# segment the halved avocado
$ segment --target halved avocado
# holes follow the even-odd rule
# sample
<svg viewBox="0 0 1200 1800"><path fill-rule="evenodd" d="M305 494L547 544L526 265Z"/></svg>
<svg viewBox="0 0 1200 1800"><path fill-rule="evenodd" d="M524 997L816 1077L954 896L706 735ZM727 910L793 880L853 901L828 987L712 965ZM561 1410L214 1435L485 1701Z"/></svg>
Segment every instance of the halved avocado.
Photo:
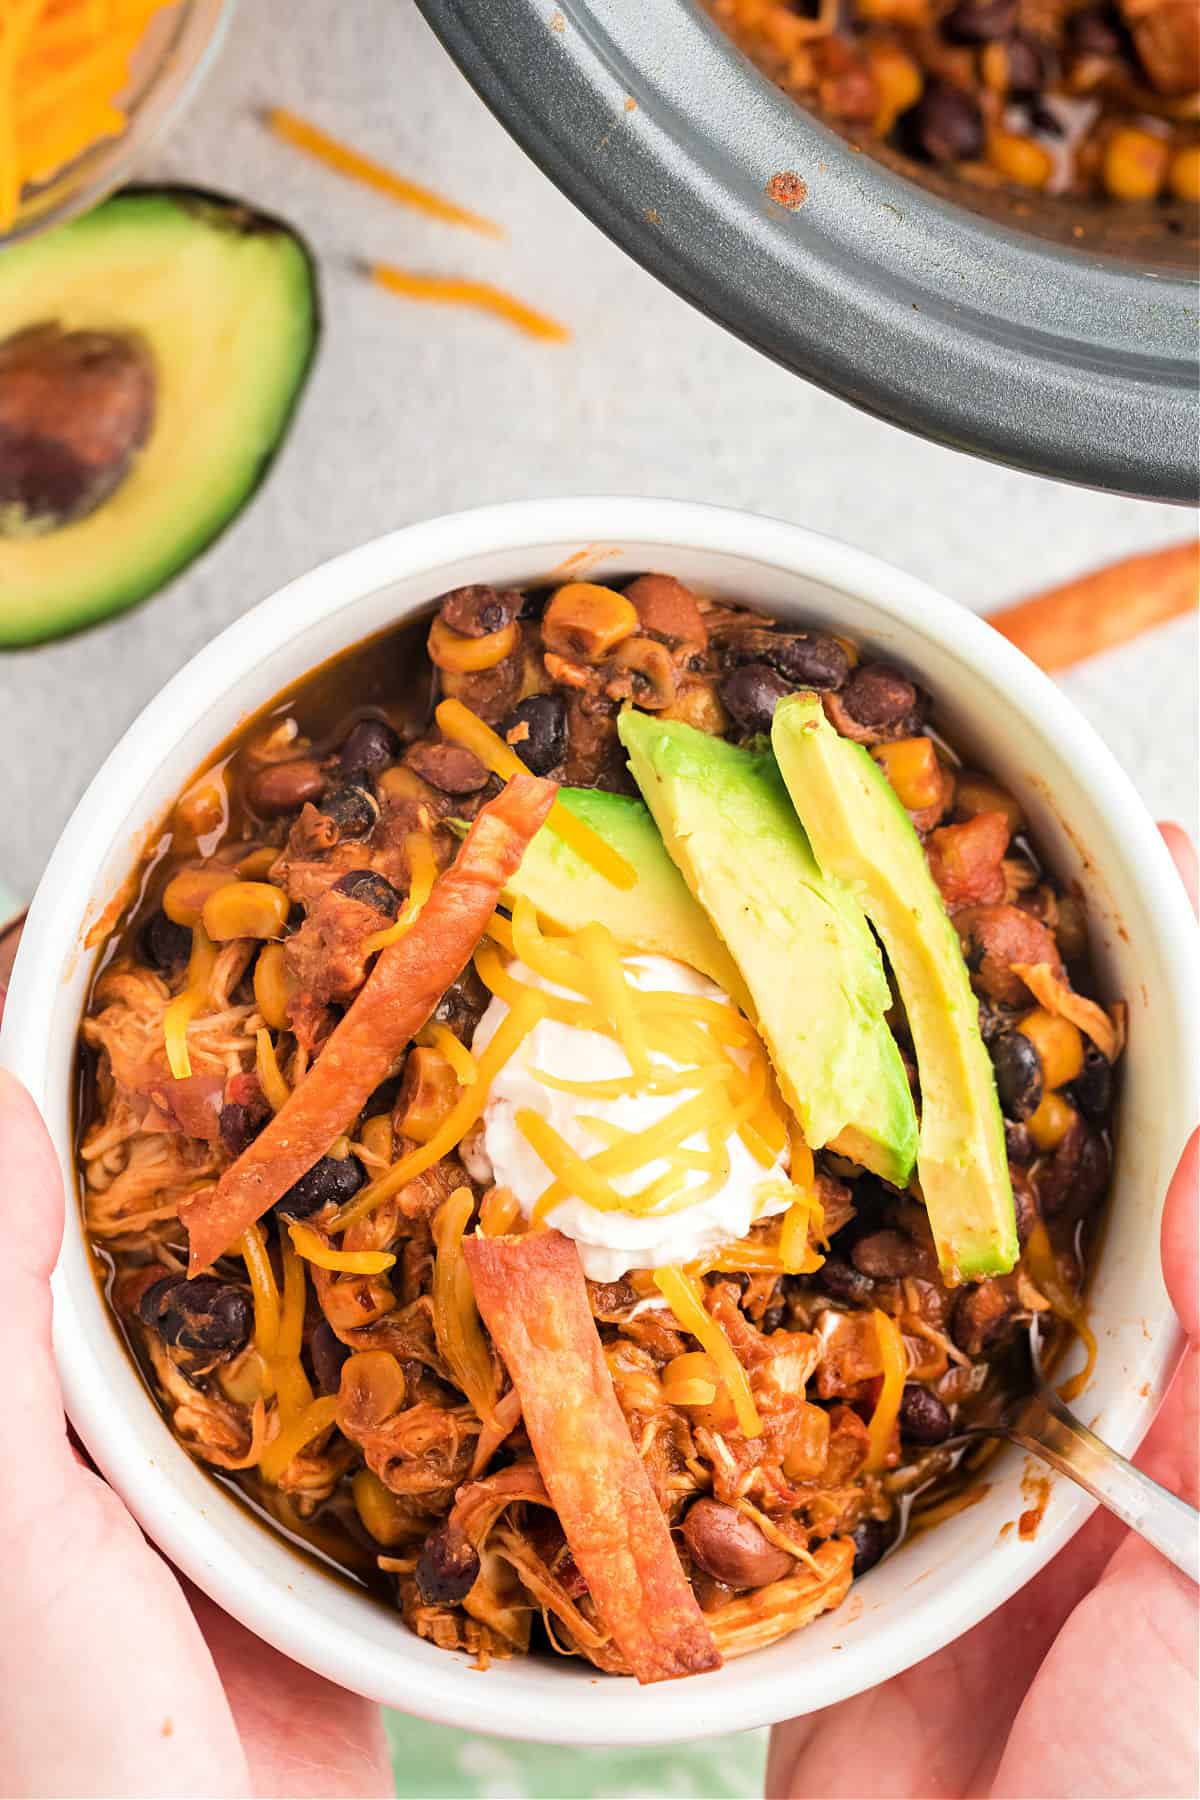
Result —
<svg viewBox="0 0 1200 1800"><path fill-rule="evenodd" d="M305 245L287 226L231 200L189 189L127 190L78 220L6 252L0 260L0 645L15 646L62 635L128 608L157 590L210 543L252 495L280 444L310 367L320 329L315 269Z"/></svg>

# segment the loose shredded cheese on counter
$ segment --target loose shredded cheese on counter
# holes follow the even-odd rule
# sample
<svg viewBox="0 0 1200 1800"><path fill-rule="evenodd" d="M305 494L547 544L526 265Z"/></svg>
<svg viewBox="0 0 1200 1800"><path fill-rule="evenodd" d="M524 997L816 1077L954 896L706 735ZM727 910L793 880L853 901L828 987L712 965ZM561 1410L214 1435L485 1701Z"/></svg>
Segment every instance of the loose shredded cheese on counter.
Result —
<svg viewBox="0 0 1200 1800"><path fill-rule="evenodd" d="M570 341L572 334L566 326L488 282L457 277L434 276L400 268L391 264L372 262L367 265L367 273L375 284L399 296L419 301L464 306L487 312L507 322L526 335L546 341L564 343Z"/></svg>
<svg viewBox="0 0 1200 1800"><path fill-rule="evenodd" d="M188 1024L205 1007L209 986L218 955L217 947L198 923L192 930L192 944L183 991L168 1004L163 1017L164 1039L168 1063L172 1076L177 1079L187 1079L192 1073L186 1037Z"/></svg>
<svg viewBox="0 0 1200 1800"><path fill-rule="evenodd" d="M698 1341L711 1358L732 1402L742 1434L749 1439L762 1434L762 1424L751 1393L746 1373L722 1329L705 1308L698 1287L680 1269L662 1268L654 1271L653 1279L679 1324Z"/></svg>
<svg viewBox="0 0 1200 1800"><path fill-rule="evenodd" d="M275 135L343 176L369 187L402 205L449 224L457 225L497 238L505 237L504 229L491 220L399 175L289 110L277 107L268 110L265 121Z"/></svg>
<svg viewBox="0 0 1200 1800"><path fill-rule="evenodd" d="M437 723L446 737L467 747L494 773L506 781L514 775L529 772L509 746L457 699L442 700L436 710ZM586 823L570 812L560 799L556 799L545 823L577 854L613 885L628 891L636 885L638 875L632 865Z"/></svg>

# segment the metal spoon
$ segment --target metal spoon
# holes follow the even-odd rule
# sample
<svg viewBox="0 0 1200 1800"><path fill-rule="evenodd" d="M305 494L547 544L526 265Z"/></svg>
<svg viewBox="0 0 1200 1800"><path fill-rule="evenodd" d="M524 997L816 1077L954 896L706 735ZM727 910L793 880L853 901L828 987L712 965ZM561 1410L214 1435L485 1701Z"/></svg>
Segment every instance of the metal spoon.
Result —
<svg viewBox="0 0 1200 1800"><path fill-rule="evenodd" d="M950 1446L982 1438L1002 1437L1037 1456L1075 1481L1195 1582L1200 1581L1200 1512L1149 1478L1081 1423L1046 1382L1039 1355L1039 1326L1036 1317L1030 1323L1029 1347L1035 1390L1018 1404L1010 1416L985 1425L967 1427L947 1442Z"/></svg>

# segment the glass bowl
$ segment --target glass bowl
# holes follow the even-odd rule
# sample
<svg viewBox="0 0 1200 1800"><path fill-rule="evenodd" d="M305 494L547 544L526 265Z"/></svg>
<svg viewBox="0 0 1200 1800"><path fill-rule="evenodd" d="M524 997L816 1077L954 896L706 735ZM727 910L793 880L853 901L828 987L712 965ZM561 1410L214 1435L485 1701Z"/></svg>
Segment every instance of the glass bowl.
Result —
<svg viewBox="0 0 1200 1800"><path fill-rule="evenodd" d="M133 58L131 79L119 98L128 123L120 134L99 139L44 181L23 188L17 218L7 233L0 233L0 247L29 238L93 207L128 180L147 152L184 110L212 65L233 11L235 0L180 0L152 18Z"/></svg>

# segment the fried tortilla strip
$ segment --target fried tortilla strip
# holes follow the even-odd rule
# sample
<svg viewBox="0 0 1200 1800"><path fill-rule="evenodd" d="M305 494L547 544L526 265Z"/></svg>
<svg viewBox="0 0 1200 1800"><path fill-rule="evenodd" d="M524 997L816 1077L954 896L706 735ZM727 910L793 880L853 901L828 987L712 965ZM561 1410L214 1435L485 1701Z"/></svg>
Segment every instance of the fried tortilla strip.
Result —
<svg viewBox="0 0 1200 1800"><path fill-rule="evenodd" d="M589 1304L576 1246L556 1231L513 1238L470 1236L462 1242L479 1309L519 1394L525 1424L541 1475L573 1554L605 1626L640 1683L648 1683L717 1668L722 1661L682 1568L667 1526L619 1406Z"/></svg>
<svg viewBox="0 0 1200 1800"><path fill-rule="evenodd" d="M527 845L548 815L557 784L530 776L516 777L480 811L449 870L442 874L408 934L382 950L367 980L306 1076L264 1130L212 1187L182 1201L178 1213L189 1232L189 1273L206 1269L327 1152L334 1139L349 1128L375 1089L391 1074L400 1055L470 959L496 906L498 895L515 872Z"/></svg>

